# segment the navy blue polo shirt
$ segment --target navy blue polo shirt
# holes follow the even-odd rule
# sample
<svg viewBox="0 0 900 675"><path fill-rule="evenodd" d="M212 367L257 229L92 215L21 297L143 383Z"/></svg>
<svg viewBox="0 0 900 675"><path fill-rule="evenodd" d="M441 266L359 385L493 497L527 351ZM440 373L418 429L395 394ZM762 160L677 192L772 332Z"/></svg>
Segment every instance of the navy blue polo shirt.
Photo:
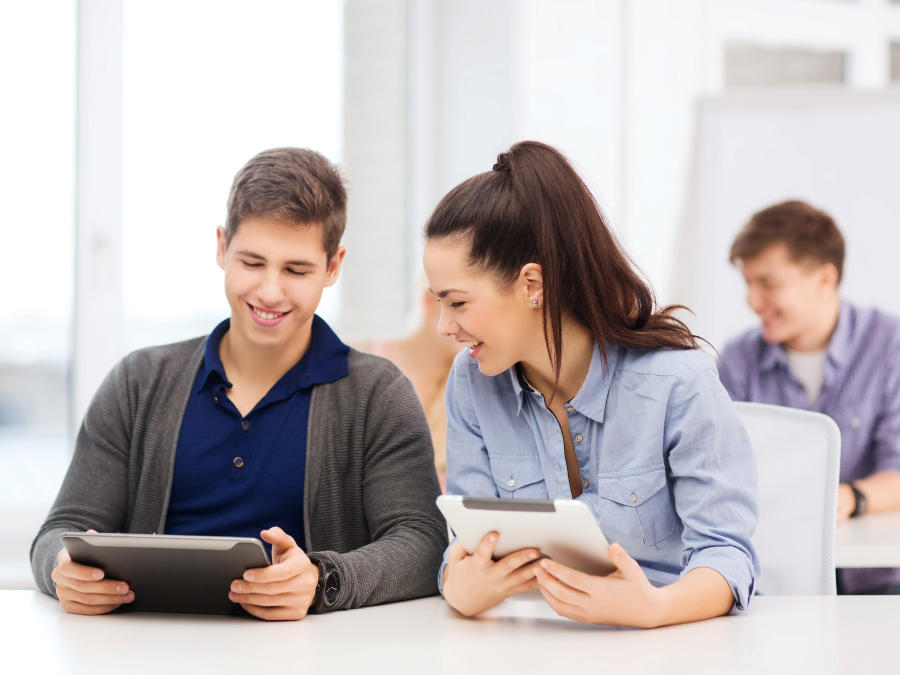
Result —
<svg viewBox="0 0 900 675"><path fill-rule="evenodd" d="M302 359L285 374L244 418L226 395L229 383L219 355L219 343L231 324L228 318L217 326L207 339L204 358L198 373L184 414L176 449L173 480L165 528L167 534L180 534L258 537L260 530L277 525L293 537L304 551L303 502L307 431L311 393L315 385L335 381L348 375L348 348L322 319L314 316L310 344Z"/></svg>

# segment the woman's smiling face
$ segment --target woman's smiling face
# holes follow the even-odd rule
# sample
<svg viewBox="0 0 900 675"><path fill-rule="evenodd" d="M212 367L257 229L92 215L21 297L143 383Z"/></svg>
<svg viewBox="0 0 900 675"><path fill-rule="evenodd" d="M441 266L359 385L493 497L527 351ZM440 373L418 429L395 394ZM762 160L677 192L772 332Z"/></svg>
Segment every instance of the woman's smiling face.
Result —
<svg viewBox="0 0 900 675"><path fill-rule="evenodd" d="M535 292L523 278L506 285L495 274L469 266L469 246L467 241L456 238L428 239L424 251L423 262L431 291L437 296L441 304L441 314L438 329L440 334L450 336L469 349L469 356L477 360L480 371L486 375L498 375L524 359L537 348L546 351L543 333L542 314L533 303Z"/></svg>

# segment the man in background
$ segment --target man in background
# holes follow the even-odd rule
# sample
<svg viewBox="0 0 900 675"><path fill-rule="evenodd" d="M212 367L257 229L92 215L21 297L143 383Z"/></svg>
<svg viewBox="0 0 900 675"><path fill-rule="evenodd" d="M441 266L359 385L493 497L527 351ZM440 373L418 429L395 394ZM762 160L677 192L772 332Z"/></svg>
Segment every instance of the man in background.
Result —
<svg viewBox="0 0 900 675"><path fill-rule="evenodd" d="M747 302L762 324L730 341L722 352L719 364L720 379L734 400L767 403L821 412L833 418L840 428L842 442L837 514L838 522L900 507L900 321L873 309L862 309L840 298L844 255L844 239L830 215L802 201L786 201L755 213L733 241L729 260L739 268L747 284ZM900 569L839 569L838 588L841 593L900 593Z"/></svg>

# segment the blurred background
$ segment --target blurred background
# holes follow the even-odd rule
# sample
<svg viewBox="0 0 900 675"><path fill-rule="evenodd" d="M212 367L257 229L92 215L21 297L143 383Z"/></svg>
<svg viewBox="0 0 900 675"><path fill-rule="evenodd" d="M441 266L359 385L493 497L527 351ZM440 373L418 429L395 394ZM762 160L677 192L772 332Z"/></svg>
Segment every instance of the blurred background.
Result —
<svg viewBox="0 0 900 675"><path fill-rule="evenodd" d="M558 146L570 158L596 195L624 246L656 291L659 302L689 304L691 327L719 347L731 335L754 324L739 275L726 261L730 240L753 211L786 198L802 198L832 213L849 242L843 291L857 302L900 313L895 270L900 238L900 0L116 0L0 0L0 232L4 254L0 274L0 457L10 471L0 477L0 587L31 587L27 549L59 486L81 417L102 377L117 360L132 349L206 334L228 313L213 247L233 174L262 148L289 145L316 148L343 167L350 196L346 262L340 284L327 291L319 312L349 341L403 334L417 296L423 225L438 199L461 179L491 168L496 155L517 140L532 138Z"/></svg>

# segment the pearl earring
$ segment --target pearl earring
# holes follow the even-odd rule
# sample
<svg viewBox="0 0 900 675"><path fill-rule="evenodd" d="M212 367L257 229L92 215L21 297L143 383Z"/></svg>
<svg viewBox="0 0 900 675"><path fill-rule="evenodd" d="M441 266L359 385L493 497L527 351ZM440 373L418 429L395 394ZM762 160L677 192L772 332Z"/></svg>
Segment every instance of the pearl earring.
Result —
<svg viewBox="0 0 900 675"><path fill-rule="evenodd" d="M533 299L531 303L533 307L537 307L539 303L538 304L538 300L534 299Z"/></svg>

